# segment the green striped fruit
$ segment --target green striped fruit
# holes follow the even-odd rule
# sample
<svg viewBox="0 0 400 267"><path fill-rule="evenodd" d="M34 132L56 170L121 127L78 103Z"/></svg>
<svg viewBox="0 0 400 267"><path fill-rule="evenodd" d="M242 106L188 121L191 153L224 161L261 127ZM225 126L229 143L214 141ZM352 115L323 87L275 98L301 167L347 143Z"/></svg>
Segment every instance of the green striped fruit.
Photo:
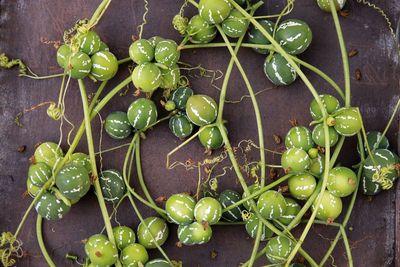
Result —
<svg viewBox="0 0 400 267"><path fill-rule="evenodd" d="M194 245L195 244L203 244L209 242L212 236L212 230L210 225L203 225L202 223L198 222L193 222L192 224L188 225L188 230L190 234L190 238Z"/></svg>
<svg viewBox="0 0 400 267"><path fill-rule="evenodd" d="M218 24L224 21L229 15L232 8L231 4L226 0L200 0L198 7L199 13L201 17L209 23L212 24Z"/></svg>
<svg viewBox="0 0 400 267"><path fill-rule="evenodd" d="M320 99L328 114L332 114L336 112L340 107L340 103L337 98L333 96L328 94L323 94L325 95L319 95ZM323 117L322 112L316 100L314 98L311 102L310 107L310 113L312 117L314 120L318 120L322 118Z"/></svg>
<svg viewBox="0 0 400 267"><path fill-rule="evenodd" d="M38 187L41 187L50 179L52 175L52 171L50 167L45 163L41 162L36 162L38 163L32 164L30 166L28 172L28 178L32 184Z"/></svg>
<svg viewBox="0 0 400 267"><path fill-rule="evenodd" d="M278 217L278 221L287 226L288 225L289 225L300 211L301 210L301 206L294 200L286 197L285 199L286 205L286 209L283 215L279 218Z"/></svg>
<svg viewBox="0 0 400 267"><path fill-rule="evenodd" d="M314 192L316 188L317 183L315 177L307 173L302 173L304 174L299 174L289 178L288 183L289 190L292 196L297 199L301 200L305 200L309 198Z"/></svg>
<svg viewBox="0 0 400 267"><path fill-rule="evenodd" d="M355 108L342 108L337 111L337 115L333 118L335 118L335 123L334 127L335 129L340 135L345 136L352 136L356 134L361 130L362 124L361 118L359 113L357 109Z"/></svg>
<svg viewBox="0 0 400 267"><path fill-rule="evenodd" d="M80 51L88 55L92 55L99 51L100 50L101 40L99 36L96 32L92 31L88 31L88 32L83 34L79 36L79 39Z"/></svg>
<svg viewBox="0 0 400 267"><path fill-rule="evenodd" d="M143 63L136 66L133 72L131 77L135 87L142 91L146 93L150 93L156 90L161 85L162 81L161 76L161 72L160 70L155 64L146 62L148 63Z"/></svg>
<svg viewBox="0 0 400 267"><path fill-rule="evenodd" d="M80 152L78 152L73 154L72 154L68 163L75 163L73 164L79 165L85 168L89 175L92 171L92 170L90 158L88 155Z"/></svg>
<svg viewBox="0 0 400 267"><path fill-rule="evenodd" d="M111 202L116 202L120 200L124 194L125 192L125 185L124 180L122 174L118 171L114 169L109 169L111 170L106 170L102 172L100 178L99 176L99 180L102 192L103 195L105 200Z"/></svg>
<svg viewBox="0 0 400 267"><path fill-rule="evenodd" d="M304 150L297 148L292 148L288 149L282 154L281 161L282 168L288 173L301 173L305 171L309 168L311 164L311 160L308 154Z"/></svg>
<svg viewBox="0 0 400 267"><path fill-rule="evenodd" d="M95 249L97 243L102 241L106 241L108 240L107 236L106 236L102 234L95 234L89 237L89 238L85 240L84 251L85 249L86 256L89 256L89 252Z"/></svg>
<svg viewBox="0 0 400 267"><path fill-rule="evenodd" d="M367 145L367 143L371 151L378 149L388 149L390 145L389 141L386 136L382 136L382 133L377 131L371 131L366 133L367 137L367 142L364 143L364 151L366 155L368 154L368 150ZM381 137L381 141L378 145L378 141ZM357 145L357 149L359 153L359 148Z"/></svg>
<svg viewBox="0 0 400 267"><path fill-rule="evenodd" d="M86 77L90 72L92 68L92 62L90 57L86 54L80 51L78 51L78 52L70 54L69 58L67 59L65 63L64 68L70 76L71 78L76 79L82 79Z"/></svg>
<svg viewBox="0 0 400 267"><path fill-rule="evenodd" d="M187 101L194 93L192 89L188 87L180 87L173 91L169 99L170 100L174 102L177 109L184 110L185 110Z"/></svg>
<svg viewBox="0 0 400 267"><path fill-rule="evenodd" d="M138 242L142 245L147 249L153 249L157 247L156 242L160 247L164 244L168 237L169 231L168 227L166 223L163 219L156 217L149 217L143 220L145 221L139 224L137 231Z"/></svg>
<svg viewBox="0 0 400 267"><path fill-rule="evenodd" d="M147 264L143 267L173 267L172 265L168 263L169 262L163 259L155 259L153 260L152 260L146 263Z"/></svg>
<svg viewBox="0 0 400 267"><path fill-rule="evenodd" d="M105 118L104 128L106 132L111 138L116 139L124 139L128 137L132 132L132 127L128 119L127 113L126 112L118 111L114 111L116 112L112 112Z"/></svg>
<svg viewBox="0 0 400 267"><path fill-rule="evenodd" d="M191 122L198 126L204 126L213 123L217 117L217 110L218 108L216 102L210 97L206 95L193 95L188 98L186 105L186 113L188 117Z"/></svg>
<svg viewBox="0 0 400 267"><path fill-rule="evenodd" d="M216 224L220 219L222 215L222 207L220 203L215 199L211 197L205 197L201 199L200 199L195 206L194 212L194 216L196 220L200 223L206 222L210 225Z"/></svg>
<svg viewBox="0 0 400 267"><path fill-rule="evenodd" d="M212 126L214 127L207 127L201 131L199 135L198 136L199 139L201 144L207 149L211 149L212 150L220 148L224 143L223 144L223 139L220 131L218 127L216 126Z"/></svg>
<svg viewBox="0 0 400 267"><path fill-rule="evenodd" d="M56 56L57 58L57 62L60 67L64 68L65 64L67 60L71 54L72 52L70 46L66 44L63 44L58 48Z"/></svg>
<svg viewBox="0 0 400 267"><path fill-rule="evenodd" d="M132 60L137 64L143 64L141 63L151 62L154 58L154 47L151 42L145 39L139 39L132 43L129 48L129 55Z"/></svg>
<svg viewBox="0 0 400 267"><path fill-rule="evenodd" d="M180 243L184 245L190 246L195 244L193 240L192 239L192 233L190 227L190 225L179 225L177 231L177 235ZM209 227L208 227L208 228L212 229Z"/></svg>
<svg viewBox="0 0 400 267"><path fill-rule="evenodd" d="M82 198L89 190L91 185L88 173L86 169L80 165L72 163L69 163L60 170L55 177L55 182L57 187L64 196L70 199L76 200Z"/></svg>
<svg viewBox="0 0 400 267"><path fill-rule="evenodd" d="M155 53L154 56L156 61L169 67L173 66L174 65L179 61L180 57L180 51L178 50L178 46L175 41L167 39L164 39L158 43L155 49Z"/></svg>
<svg viewBox="0 0 400 267"><path fill-rule="evenodd" d="M289 19L282 22L278 27L276 31L275 37L284 50L290 54L295 55L301 54L308 48L311 43L312 39L312 32L310 28L307 23L301 20L295 19Z"/></svg>
<svg viewBox="0 0 400 267"><path fill-rule="evenodd" d="M126 247L121 251L120 260L123 265L123 266L136 267L140 267L147 263L149 259L149 257L148 253L146 249L143 245L134 243L136 244L131 244Z"/></svg>
<svg viewBox="0 0 400 267"><path fill-rule="evenodd" d="M317 214L316 216L317 218L327 222L328 223L332 223L340 214L342 210L342 203L341 198L337 197L333 195L328 191L324 191L323 195L322 196L322 200L317 210ZM317 198L314 201L312 208L313 212L315 210L315 206L317 201L320 196L320 193Z"/></svg>
<svg viewBox="0 0 400 267"><path fill-rule="evenodd" d="M302 149L305 151L307 151L314 146L314 142L313 142L310 130L306 127L302 126L295 126L290 129L287 134L285 138L285 144L286 148L290 148L294 147L297 148Z"/></svg>
<svg viewBox="0 0 400 267"><path fill-rule="evenodd" d="M246 33L248 26L248 20L244 18L242 14L236 9L232 9L228 17L222 23L222 29L224 33L228 36L232 38L238 38L242 36Z"/></svg>
<svg viewBox="0 0 400 267"><path fill-rule="evenodd" d="M264 72L267 77L274 85L279 86L289 85L295 81L297 77L297 74L293 67L289 64L287 60L282 56L280 54L274 53L270 60L268 56L264 62Z"/></svg>
<svg viewBox="0 0 400 267"><path fill-rule="evenodd" d="M312 132L312 139L315 143L317 145L321 147L325 147L325 138L324 127L323 123L320 123L315 126ZM330 147L335 146L339 139L339 136L337 132L334 127L328 127L329 141Z"/></svg>
<svg viewBox="0 0 400 267"><path fill-rule="evenodd" d="M157 121L157 109L153 101L149 99L144 98L140 98L136 100L129 106L127 114L129 122L134 128L138 130L142 130L153 124Z"/></svg>
<svg viewBox="0 0 400 267"><path fill-rule="evenodd" d="M162 81L160 87L164 89L176 89L177 86L180 79L180 69L178 65L176 64L174 64L169 67L170 68L164 69L160 69L161 73L161 79Z"/></svg>
<svg viewBox="0 0 400 267"><path fill-rule="evenodd" d="M63 158L64 154L62 150L58 145L58 144L51 142L47 142L40 144L36 149L34 153L34 161L37 162L41 162L46 163L52 170L56 164L57 163Z"/></svg>
<svg viewBox="0 0 400 267"><path fill-rule="evenodd" d="M155 48L159 42L163 41L165 39L159 36L154 36L148 39L148 40L151 44L153 46L154 50Z"/></svg>
<svg viewBox="0 0 400 267"><path fill-rule="evenodd" d="M115 243L118 249L121 250L122 250L129 245L135 243L136 239L135 233L134 232L130 227L124 226L117 226L113 228L113 234L115 239Z"/></svg>
<svg viewBox="0 0 400 267"><path fill-rule="evenodd" d="M309 172L314 176L318 178L323 174L324 170L324 166L325 156L323 155L318 154L317 158L311 159L311 164L309 168Z"/></svg>
<svg viewBox="0 0 400 267"><path fill-rule="evenodd" d="M41 187L36 186L32 184L29 178L27 180L27 191L32 198L33 198L38 194L41 189Z"/></svg>
<svg viewBox="0 0 400 267"><path fill-rule="evenodd" d="M191 42L194 43L208 43L212 41L215 37L217 33L217 30L215 26L210 24L204 19L199 15L194 15L190 20L186 29L186 31L189 36Z"/></svg>
<svg viewBox="0 0 400 267"><path fill-rule="evenodd" d="M275 264L284 264L292 251L294 247L294 243L288 238L284 236L278 236L269 240L266 246L266 255L270 263Z"/></svg>
<svg viewBox="0 0 400 267"><path fill-rule="evenodd" d="M323 11L330 13L331 11L330 5L330 1L328 0L317 0L317 3L320 9ZM344 6L346 4L346 0L333 0L335 7L336 11L340 11Z"/></svg>
<svg viewBox="0 0 400 267"><path fill-rule="evenodd" d="M109 47L108 46L105 42L101 41L99 51L110 51Z"/></svg>
<svg viewBox="0 0 400 267"><path fill-rule="evenodd" d="M356 188L357 184L357 177L355 173L350 169L346 167L335 167L330 170L327 183L327 188L332 195L339 197L344 197L348 196L354 192Z"/></svg>
<svg viewBox="0 0 400 267"><path fill-rule="evenodd" d="M186 194L181 193L179 194L175 194L169 197L165 205L165 209L169 218L175 223L181 225L181 224L186 225L191 223L194 219L194 210L196 203L194 199L190 196Z"/></svg>
<svg viewBox="0 0 400 267"><path fill-rule="evenodd" d="M265 45L269 45L270 41L262 34L260 30L253 25L252 25L249 31L248 32L248 42L252 44ZM265 30L272 36L274 30L275 24L274 22L268 20L262 19L264 20L258 20L258 23L261 24L262 28ZM270 51L268 49L254 48L253 49L253 50L261 54L266 54Z"/></svg>
<svg viewBox="0 0 400 267"><path fill-rule="evenodd" d="M257 207L261 215L264 218L268 220L278 219L279 218L285 213L286 209L286 204L285 199L281 193L273 190L269 190L260 195L260 196L257 202Z"/></svg>
<svg viewBox="0 0 400 267"><path fill-rule="evenodd" d="M227 189L220 193L218 200L220 203L223 209L224 209L240 201L242 197L239 193L233 190ZM227 221L229 222L233 222L238 221L242 219L242 212L244 209L242 205L233 208L223 213L222 214L222 218Z"/></svg>
<svg viewBox="0 0 400 267"><path fill-rule="evenodd" d="M115 245L109 241L107 237L103 235L98 234L91 236L88 240L85 245L85 251L92 264L96 266L104 266L113 265L118 259L118 251Z"/></svg>
<svg viewBox="0 0 400 267"><path fill-rule="evenodd" d="M259 222L259 218L254 214L252 214L250 218L250 219L245 222L245 228L250 237L254 239L256 236L258 230ZM262 224L261 237L261 241L265 241L272 237L273 233L270 229L265 226L265 224Z"/></svg>
<svg viewBox="0 0 400 267"><path fill-rule="evenodd" d="M256 183L249 186L248 185L248 189L250 193L250 195L260 190L261 188L260 184ZM252 211L251 205L251 201L250 200L243 202L243 206L249 211ZM247 195L245 191L242 195L242 199L244 199L248 196ZM253 199L257 204L258 196L254 198Z"/></svg>
<svg viewBox="0 0 400 267"><path fill-rule="evenodd" d="M106 81L112 79L116 74L118 70L118 65L119 67L118 61L114 54L110 52L106 51L100 51L96 53L91 57L92 64L91 75L97 79L95 80L102 81Z"/></svg>
<svg viewBox="0 0 400 267"><path fill-rule="evenodd" d="M169 128L173 134L177 137L182 139L187 137L190 136L193 130L193 125L189 120L186 115L182 114L177 114L170 118L169 123Z"/></svg>
<svg viewBox="0 0 400 267"><path fill-rule="evenodd" d="M42 217L48 220L57 220L61 219L69 212L70 208L70 207L66 205L63 201L57 198L54 194L54 193L49 192L45 192L39 199L36 204L35 208L38 214Z"/></svg>

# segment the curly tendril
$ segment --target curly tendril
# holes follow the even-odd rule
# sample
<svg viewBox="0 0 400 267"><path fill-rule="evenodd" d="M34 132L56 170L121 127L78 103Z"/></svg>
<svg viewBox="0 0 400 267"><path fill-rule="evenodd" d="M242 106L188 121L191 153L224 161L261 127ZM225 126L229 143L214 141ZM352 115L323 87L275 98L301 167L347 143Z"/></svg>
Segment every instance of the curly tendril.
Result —
<svg viewBox="0 0 400 267"><path fill-rule="evenodd" d="M26 75L28 70L28 68L25 64L21 59L10 59L5 53L1 53L0 56L0 67L2 68L9 69L15 66L18 66L19 68L19 74L22 75Z"/></svg>
<svg viewBox="0 0 400 267"><path fill-rule="evenodd" d="M54 120L59 120L63 114L62 109L55 104L57 103L51 103L48 108L47 111L47 115Z"/></svg>
<svg viewBox="0 0 400 267"><path fill-rule="evenodd" d="M22 242L18 240L15 236L15 235L10 232L3 232L0 237L0 253L1 263L6 267L12 266L16 264L16 260L12 257L22 258L23 254L21 246L22 246Z"/></svg>
<svg viewBox="0 0 400 267"><path fill-rule="evenodd" d="M245 220L245 222L249 220L250 220L253 215L254 214L246 210L243 210L241 213L241 215L244 222Z"/></svg>
<svg viewBox="0 0 400 267"><path fill-rule="evenodd" d="M174 29L178 31L181 35L185 35L188 24L188 18L185 17L180 14L176 14L178 15L175 15L172 21L172 23L174 27Z"/></svg>
<svg viewBox="0 0 400 267"><path fill-rule="evenodd" d="M387 177L392 171L396 169L395 166L396 165L389 165L389 166L378 169L374 174L372 178L372 181L377 183L381 186L383 190L388 190L393 187L393 181Z"/></svg>

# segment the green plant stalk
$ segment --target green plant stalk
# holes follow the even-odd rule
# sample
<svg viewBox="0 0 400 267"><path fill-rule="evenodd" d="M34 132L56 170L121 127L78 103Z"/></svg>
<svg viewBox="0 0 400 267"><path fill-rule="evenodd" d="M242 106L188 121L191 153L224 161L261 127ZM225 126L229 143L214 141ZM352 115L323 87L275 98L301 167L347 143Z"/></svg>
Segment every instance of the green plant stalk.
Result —
<svg viewBox="0 0 400 267"><path fill-rule="evenodd" d="M377 147L380 144L383 138L387 133L400 107L400 97L397 102L393 112L383 132L382 131L382 135L378 138L377 143Z"/></svg>
<svg viewBox="0 0 400 267"><path fill-rule="evenodd" d="M86 88L84 84L83 80L79 79L78 82L80 90L81 95L84 114L85 127L86 131L87 141L90 161L91 163L93 181L95 190L99 205L102 215L106 229L107 235L110 242L115 245L115 239L113 233L112 227L109 219L109 215L108 211L106 207L98 177L97 166L92 134L90 114L88 100L86 92ZM118 259L115 266L121 266L121 265Z"/></svg>
<svg viewBox="0 0 400 267"><path fill-rule="evenodd" d="M111 0L103 0L98 7L92 16L88 23L88 28L90 29L96 25L99 21L106 10L111 2Z"/></svg>
<svg viewBox="0 0 400 267"><path fill-rule="evenodd" d="M120 65L131 61L133 60L129 57L125 58L118 60L118 64Z"/></svg>
<svg viewBox="0 0 400 267"><path fill-rule="evenodd" d="M43 76L34 76L23 74L18 75L21 77L25 77L36 80L41 80L55 78L64 76L64 73L58 73L60 74L55 74Z"/></svg>
<svg viewBox="0 0 400 267"><path fill-rule="evenodd" d="M53 261L48 253L43 239L42 228L42 221L43 221L42 217L38 214L37 216L36 225L36 233L37 239L41 252L47 263L49 267L56 267L55 263Z"/></svg>

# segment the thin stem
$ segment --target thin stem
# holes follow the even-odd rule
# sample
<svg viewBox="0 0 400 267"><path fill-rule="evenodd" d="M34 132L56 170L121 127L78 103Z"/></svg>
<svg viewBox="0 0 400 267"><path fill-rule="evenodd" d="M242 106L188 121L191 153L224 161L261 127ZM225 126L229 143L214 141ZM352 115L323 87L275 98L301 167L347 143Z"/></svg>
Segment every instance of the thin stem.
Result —
<svg viewBox="0 0 400 267"><path fill-rule="evenodd" d="M131 61L133 60L129 57L125 58L118 60L118 64L120 65Z"/></svg>
<svg viewBox="0 0 400 267"><path fill-rule="evenodd" d="M43 76L34 76L23 74L22 74L18 76L25 77L36 80L41 80L55 78L64 76L64 73L58 73L60 74L55 74Z"/></svg>
<svg viewBox="0 0 400 267"><path fill-rule="evenodd" d="M92 16L88 23L88 28L90 29L94 27L100 20L103 15L111 2L111 0L103 0L98 7Z"/></svg>
<svg viewBox="0 0 400 267"><path fill-rule="evenodd" d="M400 107L400 97L397 102L393 112L382 134L378 139L377 141L377 145L376 146L378 147L382 140L385 136L390 127L393 122L394 118L395 118L398 111Z"/></svg>
<svg viewBox="0 0 400 267"><path fill-rule="evenodd" d="M54 267L56 266L54 262L52 260L47 250L43 239L42 228L42 221L43 221L42 217L38 214L37 216L36 225L36 233L37 239L41 252L47 263L49 267Z"/></svg>

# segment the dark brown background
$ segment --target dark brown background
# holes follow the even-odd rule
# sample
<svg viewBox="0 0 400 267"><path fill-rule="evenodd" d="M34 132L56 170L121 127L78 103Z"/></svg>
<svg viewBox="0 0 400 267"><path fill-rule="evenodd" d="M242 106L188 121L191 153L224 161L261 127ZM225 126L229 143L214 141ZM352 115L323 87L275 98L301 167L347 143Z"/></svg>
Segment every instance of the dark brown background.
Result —
<svg viewBox="0 0 400 267"><path fill-rule="evenodd" d="M47 117L44 108L22 117L23 128L18 128L13 122L15 115L23 109L45 101L57 99L60 79L37 81L17 77L17 70L8 71L0 70L0 197L1 201L0 230L14 231L31 199L22 197L25 187L28 159L33 152L35 143L49 140L57 141L59 137L58 124ZM346 7L350 12L350 16L341 19L348 49L357 48L360 54L350 60L352 77L353 105L360 105L368 130L383 130L399 94L399 69L393 42L383 19L374 11L350 0ZM76 20L90 16L100 1L0 0L0 51L23 59L37 74L60 73L55 60L55 49L50 45L42 43L41 39L60 40L64 30L72 26ZM375 197L370 201L364 195L359 195L350 224L354 230L348 233L353 248L354 266L394 266L400 263L399 226L399 194L393 189ZM239 53L256 91L268 88L272 89L258 96L263 118L267 147L274 149L273 134L284 135L290 126L288 120L294 118L304 125L310 121L308 106L311 97L301 80L286 88L273 88L262 72L263 56L244 49ZM171 227L171 234L165 247L172 259L183 260L185 266L235 266L248 258L252 247L252 243L242 226L230 227L214 227L214 235L210 243L202 246L178 248L173 245L177 240L175 227ZM167 124L162 124L148 134L142 148L145 179L154 197L185 191L196 191L196 171L187 172L180 168L169 171L165 169L165 155L181 142L168 131ZM45 239L50 253L59 266L73 266L63 256L68 252L82 256L83 250L80 240L100 231L103 225L94 195L89 193L62 221L44 223ZM305 20L312 27L314 38L312 46L300 57L325 71L343 85L340 56L331 16L321 12L313 1L298 0L294 12L289 16ZM112 3L104 18L96 29L117 56L122 58L127 56L127 49L143 14L142 1L119 0ZM232 142L235 146L242 139L257 139L255 122L250 102L247 98L238 105L227 104L224 115ZM181 41L171 25L172 16L178 12L181 1L165 0L150 0L149 24L145 26L144 38L159 35ZM181 60L195 65L200 64L207 68L225 70L230 56L224 49L185 51ZM27 256L18 262L18 266L46 266L38 248L34 228L35 212L31 213L21 234ZM305 247L318 260L330 243L326 239L334 237L334 231L327 226L313 227ZM67 115L76 124L82 119L81 104L76 82L72 82L67 95ZM132 85L127 96L114 98L102 113L103 117L112 110L125 110L134 98ZM247 92L239 74L235 69L229 88L228 99L238 99ZM189 158L201 161L203 150L196 140L175 157L183 161ZM138 220L126 202L120 209L118 218L119 222L136 228ZM341 163L349 165L356 163L355 140L350 138L343 149ZM103 168L121 168L125 150L104 155ZM191 79L194 91L206 93L216 98L219 92L211 87L208 79ZM396 0L372 1L382 7L393 21L400 11L400 3ZM283 5L283 1L268 1L259 13L276 13ZM321 92L333 92L326 84L313 74L306 71L312 81ZM336 266L346 266L343 246L339 244L334 254ZM233 173L228 173L221 181L220 188L237 187ZM396 148L398 124L396 120L389 134L392 145ZM108 148L122 143L103 136L103 148ZM122 72L111 84L115 84L128 74L125 65ZM363 76L361 81L354 80L354 72L359 67ZM27 145L27 151L22 154L15 151L19 145ZM210 253L213 249L219 253L215 260L210 260ZM82 151L87 151L84 139L77 148ZM154 214L149 209L141 208L145 215ZM95 129L99 129L99 119L94 119ZM158 251L150 251L152 257L158 256ZM192 15L196 12L191 8L186 14ZM268 162L274 161L268 153Z"/></svg>

